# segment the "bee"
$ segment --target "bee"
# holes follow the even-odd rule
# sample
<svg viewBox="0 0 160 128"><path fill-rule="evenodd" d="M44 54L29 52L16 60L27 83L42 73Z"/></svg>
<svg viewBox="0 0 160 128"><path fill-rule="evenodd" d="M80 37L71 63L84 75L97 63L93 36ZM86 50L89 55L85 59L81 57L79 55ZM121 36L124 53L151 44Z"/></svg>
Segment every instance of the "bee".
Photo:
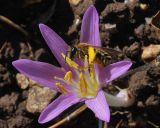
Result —
<svg viewBox="0 0 160 128"><path fill-rule="evenodd" d="M91 47L93 48L96 55L95 54L95 59L93 61L98 64L104 67L109 64L113 63L122 59L123 59L124 55L120 52L110 48L100 47L96 46L92 46L91 44L84 43L80 43L76 45L70 47L68 51L66 53L66 57L68 57L72 60L77 59L75 58L80 58L84 59L85 55L89 56L88 55L88 48Z"/></svg>

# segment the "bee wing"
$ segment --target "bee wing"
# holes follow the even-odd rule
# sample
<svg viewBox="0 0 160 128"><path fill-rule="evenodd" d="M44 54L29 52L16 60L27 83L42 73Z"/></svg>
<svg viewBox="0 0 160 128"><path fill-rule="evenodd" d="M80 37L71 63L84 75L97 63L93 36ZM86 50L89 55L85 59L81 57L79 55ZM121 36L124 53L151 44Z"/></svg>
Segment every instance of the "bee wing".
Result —
<svg viewBox="0 0 160 128"><path fill-rule="evenodd" d="M79 47L77 48L88 48L89 46L93 47L95 47L90 44L82 42L81 42L75 46Z"/></svg>
<svg viewBox="0 0 160 128"><path fill-rule="evenodd" d="M109 56L114 60L119 60L123 58L124 56L122 53L122 52L109 48L94 46L93 45L86 43L82 42L78 44L77 47L82 48L84 48L88 49L88 47L93 47L96 51L97 52L105 54L103 55L108 55Z"/></svg>
<svg viewBox="0 0 160 128"><path fill-rule="evenodd" d="M124 56L122 52L109 48L102 48L103 52L106 53L110 56L112 56L110 57L114 60L119 60L123 58Z"/></svg>

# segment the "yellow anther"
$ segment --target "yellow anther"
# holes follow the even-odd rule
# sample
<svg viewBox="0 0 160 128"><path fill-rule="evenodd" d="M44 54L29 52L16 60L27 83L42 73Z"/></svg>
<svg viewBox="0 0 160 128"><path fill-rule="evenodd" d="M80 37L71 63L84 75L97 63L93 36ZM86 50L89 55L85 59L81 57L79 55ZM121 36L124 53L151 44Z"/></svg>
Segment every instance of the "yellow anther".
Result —
<svg viewBox="0 0 160 128"><path fill-rule="evenodd" d="M89 71L91 78L95 79L95 71L93 63L92 62L89 66L88 63L88 59L87 55L85 55L84 62L84 67L86 68L83 68L89 70Z"/></svg>
<svg viewBox="0 0 160 128"><path fill-rule="evenodd" d="M91 78L95 79L95 72L94 65L93 65L91 66L90 67L90 74Z"/></svg>
<svg viewBox="0 0 160 128"><path fill-rule="evenodd" d="M64 79L64 80L70 83L72 83L72 73L73 72L69 71L65 74Z"/></svg>
<svg viewBox="0 0 160 128"><path fill-rule="evenodd" d="M65 89L65 88L60 82L56 82L56 85L61 92L61 93L66 94L68 93L67 89Z"/></svg>
<svg viewBox="0 0 160 128"><path fill-rule="evenodd" d="M84 62L84 66L85 70L87 68L89 68L88 65L88 57L89 56L85 55Z"/></svg>
<svg viewBox="0 0 160 128"><path fill-rule="evenodd" d="M79 66L79 65L68 57L66 56L62 53L63 54L61 54L64 59L65 59L67 64L71 67L73 67L73 68L78 70Z"/></svg>
<svg viewBox="0 0 160 128"><path fill-rule="evenodd" d="M89 65L92 64L95 59L96 55L95 50L94 52L94 47L91 47L91 45L88 49L89 61Z"/></svg>
<svg viewBox="0 0 160 128"><path fill-rule="evenodd" d="M79 78L79 82L80 90L82 95L86 95L87 93L87 83L83 74L81 73L80 72Z"/></svg>

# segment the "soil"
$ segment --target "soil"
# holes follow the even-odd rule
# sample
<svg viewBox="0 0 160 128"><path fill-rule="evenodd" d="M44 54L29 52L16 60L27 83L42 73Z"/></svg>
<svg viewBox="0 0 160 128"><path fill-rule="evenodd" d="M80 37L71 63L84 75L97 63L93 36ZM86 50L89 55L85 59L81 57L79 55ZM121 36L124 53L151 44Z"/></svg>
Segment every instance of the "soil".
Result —
<svg viewBox="0 0 160 128"><path fill-rule="evenodd" d="M80 27L83 15L89 5L94 4L98 11L100 18L100 34L103 47L109 47L120 51L133 61L132 69L127 73L116 80L110 83L107 89L114 93L115 93L115 85L121 88L127 88L135 95L136 99L135 103L131 107L123 108L118 108L110 107L111 111L111 120L108 124L108 128L160 128L160 61L159 57L160 53L159 47L160 43L160 28L153 27L150 21L160 8L160 0L154 0L106 0L102 1L98 0L30 0L18 0L14 1L2 0L0 2L0 81L0 128L47 128L60 120L65 115L62 115L50 122L42 125L38 124L38 118L41 110L57 96L52 91L39 86L37 83L31 82L26 78L23 77L22 81L18 84L17 71L12 65L12 61L19 59L24 58L50 63L54 65L59 65L43 39L38 28L38 24L42 23L46 24L56 31L69 45L73 45L79 42ZM77 117L58 127L61 128L91 128L98 128L98 121L90 110L88 108ZM150 51L159 50L154 56L151 53L147 58L142 56L143 51L150 45L157 45ZM33 94L40 91L39 95L29 98L31 92ZM45 90L52 94L45 95ZM20 86L25 81L26 86ZM3 20L5 16L8 20ZM41 103L35 104L36 101ZM44 99L36 99L41 97ZM69 111L73 111L72 107Z"/></svg>

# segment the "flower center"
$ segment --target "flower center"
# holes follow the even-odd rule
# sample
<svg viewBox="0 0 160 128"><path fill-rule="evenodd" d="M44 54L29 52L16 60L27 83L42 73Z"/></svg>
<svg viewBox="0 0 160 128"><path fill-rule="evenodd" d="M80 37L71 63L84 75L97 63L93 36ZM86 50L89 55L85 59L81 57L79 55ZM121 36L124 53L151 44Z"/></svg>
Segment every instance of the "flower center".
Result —
<svg viewBox="0 0 160 128"><path fill-rule="evenodd" d="M65 94L71 92L77 94L78 97L83 98L93 98L96 96L99 89L100 88L99 85L98 76L97 78L93 62L95 55L94 51L91 46L91 48L88 49L88 55L89 56L85 55L83 66L81 65L80 65L66 56L62 53L62 57L66 60L66 62L71 68L71 70L66 72L66 73L64 76L64 78L60 78L55 76L54 79L57 80L56 86L58 87L61 92ZM72 89L66 89L66 87L62 85L64 84L67 85Z"/></svg>

